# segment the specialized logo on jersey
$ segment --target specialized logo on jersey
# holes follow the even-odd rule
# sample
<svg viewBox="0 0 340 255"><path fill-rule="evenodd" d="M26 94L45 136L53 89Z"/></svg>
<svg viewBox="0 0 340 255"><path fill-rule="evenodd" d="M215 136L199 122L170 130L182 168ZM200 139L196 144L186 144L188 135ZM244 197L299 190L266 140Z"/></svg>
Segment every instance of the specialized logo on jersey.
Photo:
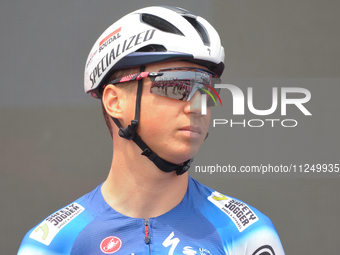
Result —
<svg viewBox="0 0 340 255"><path fill-rule="evenodd" d="M170 245L169 255L173 255L175 249L180 241L180 239L176 237L177 238L173 238L175 234L174 233L173 231L163 242L162 245L165 247L169 247Z"/></svg>
<svg viewBox="0 0 340 255"><path fill-rule="evenodd" d="M188 255L195 255L198 253L194 250L193 249L193 248L189 246L185 246L183 249L183 254Z"/></svg>
<svg viewBox="0 0 340 255"><path fill-rule="evenodd" d="M257 221L258 221L258 217L257 216L249 207L249 206L244 203L239 201L232 198L230 198L220 193L215 191L208 198L208 200L214 204L224 212L234 223L239 231L240 232L241 232L251 225Z"/></svg>
<svg viewBox="0 0 340 255"><path fill-rule="evenodd" d="M36 228L32 232L29 237L33 239L46 245L49 245L58 232L74 219L82 212L86 209L77 203L73 203L56 212L47 218Z"/></svg>
<svg viewBox="0 0 340 255"><path fill-rule="evenodd" d="M122 244L122 242L120 238L114 236L110 236L102 240L100 247L101 251L105 253L106 254L111 254L116 252L121 248Z"/></svg>
<svg viewBox="0 0 340 255"><path fill-rule="evenodd" d="M165 247L170 247L168 254L169 255L174 255L174 252L177 246L180 242L180 240L178 237L174 237L175 235L175 233L173 232L163 241L162 245ZM198 249L199 253L192 247L190 246L185 246L183 249L182 253L186 255L213 255L207 249L201 248Z"/></svg>

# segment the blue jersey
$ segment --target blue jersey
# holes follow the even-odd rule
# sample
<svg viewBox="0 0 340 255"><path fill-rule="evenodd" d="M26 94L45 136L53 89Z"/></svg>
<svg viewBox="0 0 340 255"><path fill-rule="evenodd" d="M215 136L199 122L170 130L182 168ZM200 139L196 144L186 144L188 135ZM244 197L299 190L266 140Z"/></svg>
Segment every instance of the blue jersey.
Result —
<svg viewBox="0 0 340 255"><path fill-rule="evenodd" d="M67 206L51 215L27 233L23 240L18 253L20 255L58 255L62 254L83 255L88 254L143 255L196 255L280 255L285 254L276 231L270 219L254 208L236 199L226 196L207 187L189 177L189 183L187 191L181 203L165 214L148 220L128 217L116 211L105 202L101 192L101 186Z"/></svg>

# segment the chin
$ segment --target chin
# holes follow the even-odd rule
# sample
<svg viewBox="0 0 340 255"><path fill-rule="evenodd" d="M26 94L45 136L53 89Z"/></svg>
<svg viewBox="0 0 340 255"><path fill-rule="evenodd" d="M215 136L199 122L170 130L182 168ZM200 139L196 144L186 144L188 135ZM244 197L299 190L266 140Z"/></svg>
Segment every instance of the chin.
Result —
<svg viewBox="0 0 340 255"><path fill-rule="evenodd" d="M166 146L154 148L153 152L154 151L163 159L169 162L180 165L184 162L195 156L198 152L203 142L203 141L194 141L184 140L186 141L181 140L183 141L178 141L171 143L167 143L172 145L170 146Z"/></svg>
<svg viewBox="0 0 340 255"><path fill-rule="evenodd" d="M160 157L171 163L180 165L184 162L190 159L191 157L191 155L190 148L186 150L177 150L173 151L173 153L168 152L166 155Z"/></svg>
<svg viewBox="0 0 340 255"><path fill-rule="evenodd" d="M175 156L174 154L168 161L179 165L188 160L196 156L198 152L199 148L191 148L186 151L178 152L180 151L177 151Z"/></svg>

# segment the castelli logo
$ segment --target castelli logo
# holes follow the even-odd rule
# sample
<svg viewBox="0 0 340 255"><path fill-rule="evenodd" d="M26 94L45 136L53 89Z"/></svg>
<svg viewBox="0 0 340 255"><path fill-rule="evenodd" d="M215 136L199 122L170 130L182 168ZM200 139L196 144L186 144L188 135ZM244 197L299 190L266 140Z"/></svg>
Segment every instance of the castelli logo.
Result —
<svg viewBox="0 0 340 255"><path fill-rule="evenodd" d="M102 240L100 247L101 251L105 253L106 254L111 254L116 252L121 248L122 244L122 242L120 238L114 236L110 236Z"/></svg>

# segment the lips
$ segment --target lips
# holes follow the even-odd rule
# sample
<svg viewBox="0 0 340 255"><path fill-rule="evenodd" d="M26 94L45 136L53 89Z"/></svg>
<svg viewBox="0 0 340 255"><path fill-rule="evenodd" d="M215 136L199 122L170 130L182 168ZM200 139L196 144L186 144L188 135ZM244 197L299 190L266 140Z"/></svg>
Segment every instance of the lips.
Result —
<svg viewBox="0 0 340 255"><path fill-rule="evenodd" d="M200 127L188 126L184 127L179 130L185 131L188 131L200 134L202 133L202 131Z"/></svg>

